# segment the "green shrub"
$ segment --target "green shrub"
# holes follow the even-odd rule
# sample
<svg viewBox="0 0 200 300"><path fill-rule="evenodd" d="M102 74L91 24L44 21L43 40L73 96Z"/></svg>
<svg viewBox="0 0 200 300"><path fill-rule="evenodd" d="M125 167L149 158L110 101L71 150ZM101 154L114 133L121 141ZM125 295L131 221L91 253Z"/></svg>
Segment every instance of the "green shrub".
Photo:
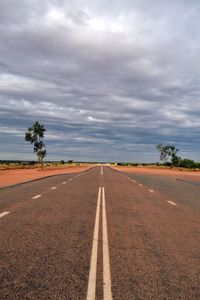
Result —
<svg viewBox="0 0 200 300"><path fill-rule="evenodd" d="M72 164L73 162L73 160L68 160L68 164Z"/></svg>
<svg viewBox="0 0 200 300"><path fill-rule="evenodd" d="M180 167L189 168L196 168L197 162L196 164L193 160L189 159L184 159L180 161Z"/></svg>

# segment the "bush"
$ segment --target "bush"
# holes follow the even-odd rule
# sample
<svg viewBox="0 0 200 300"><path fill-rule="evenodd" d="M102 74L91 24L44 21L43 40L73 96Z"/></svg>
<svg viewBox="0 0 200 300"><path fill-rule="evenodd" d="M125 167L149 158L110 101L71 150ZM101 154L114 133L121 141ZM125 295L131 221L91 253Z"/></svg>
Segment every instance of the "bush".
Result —
<svg viewBox="0 0 200 300"><path fill-rule="evenodd" d="M198 163L195 163L193 160L189 159L184 159L180 161L180 167L189 168L196 168Z"/></svg>
<svg viewBox="0 0 200 300"><path fill-rule="evenodd" d="M200 163L198 162L195 163L195 168L200 168Z"/></svg>
<svg viewBox="0 0 200 300"><path fill-rule="evenodd" d="M130 164L122 162L121 163L117 163L118 166L128 166Z"/></svg>
<svg viewBox="0 0 200 300"><path fill-rule="evenodd" d="M35 165L36 163L36 161L29 161L28 160L27 165Z"/></svg>

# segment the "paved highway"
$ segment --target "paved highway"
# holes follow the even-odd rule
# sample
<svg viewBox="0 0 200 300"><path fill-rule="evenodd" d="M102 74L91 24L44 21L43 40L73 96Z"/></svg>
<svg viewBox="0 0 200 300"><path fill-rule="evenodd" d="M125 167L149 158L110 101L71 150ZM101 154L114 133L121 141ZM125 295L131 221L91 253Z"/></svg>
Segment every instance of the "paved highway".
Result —
<svg viewBox="0 0 200 300"><path fill-rule="evenodd" d="M98 166L79 174L61 175L0 190L0 265L1 269L0 278L0 299L12 300L17 299L59 300L70 299L103 300L166 299L200 299L200 186L187 181L168 178L136 175L118 172L108 167Z"/></svg>

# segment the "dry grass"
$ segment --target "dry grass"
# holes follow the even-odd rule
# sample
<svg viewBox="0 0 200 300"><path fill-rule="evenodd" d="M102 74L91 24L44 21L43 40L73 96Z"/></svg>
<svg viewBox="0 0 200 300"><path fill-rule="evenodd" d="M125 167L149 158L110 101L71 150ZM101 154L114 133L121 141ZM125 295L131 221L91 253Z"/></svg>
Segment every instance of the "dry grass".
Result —
<svg viewBox="0 0 200 300"><path fill-rule="evenodd" d="M0 171L7 170L25 169L36 169L41 168L44 170L60 169L67 168L75 167L80 166L89 166L89 164L83 163L69 163L71 164L65 163L66 164L58 163L44 163L43 168L41 164L36 164L38 163L31 165L32 164L20 163L1 163L0 166Z"/></svg>

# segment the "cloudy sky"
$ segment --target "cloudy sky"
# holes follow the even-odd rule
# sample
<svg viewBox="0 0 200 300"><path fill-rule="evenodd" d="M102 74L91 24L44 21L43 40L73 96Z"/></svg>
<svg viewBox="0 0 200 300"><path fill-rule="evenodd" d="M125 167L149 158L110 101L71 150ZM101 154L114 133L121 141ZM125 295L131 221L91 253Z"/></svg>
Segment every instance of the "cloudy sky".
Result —
<svg viewBox="0 0 200 300"><path fill-rule="evenodd" d="M34 159L33 147L24 141L24 133L36 120L42 123L46 129L45 141L49 159L109 161L159 161L159 156L155 148L156 143L172 144L180 148L180 155L200 162L200 0L194 0L68 0L0 0L0 159Z"/></svg>

